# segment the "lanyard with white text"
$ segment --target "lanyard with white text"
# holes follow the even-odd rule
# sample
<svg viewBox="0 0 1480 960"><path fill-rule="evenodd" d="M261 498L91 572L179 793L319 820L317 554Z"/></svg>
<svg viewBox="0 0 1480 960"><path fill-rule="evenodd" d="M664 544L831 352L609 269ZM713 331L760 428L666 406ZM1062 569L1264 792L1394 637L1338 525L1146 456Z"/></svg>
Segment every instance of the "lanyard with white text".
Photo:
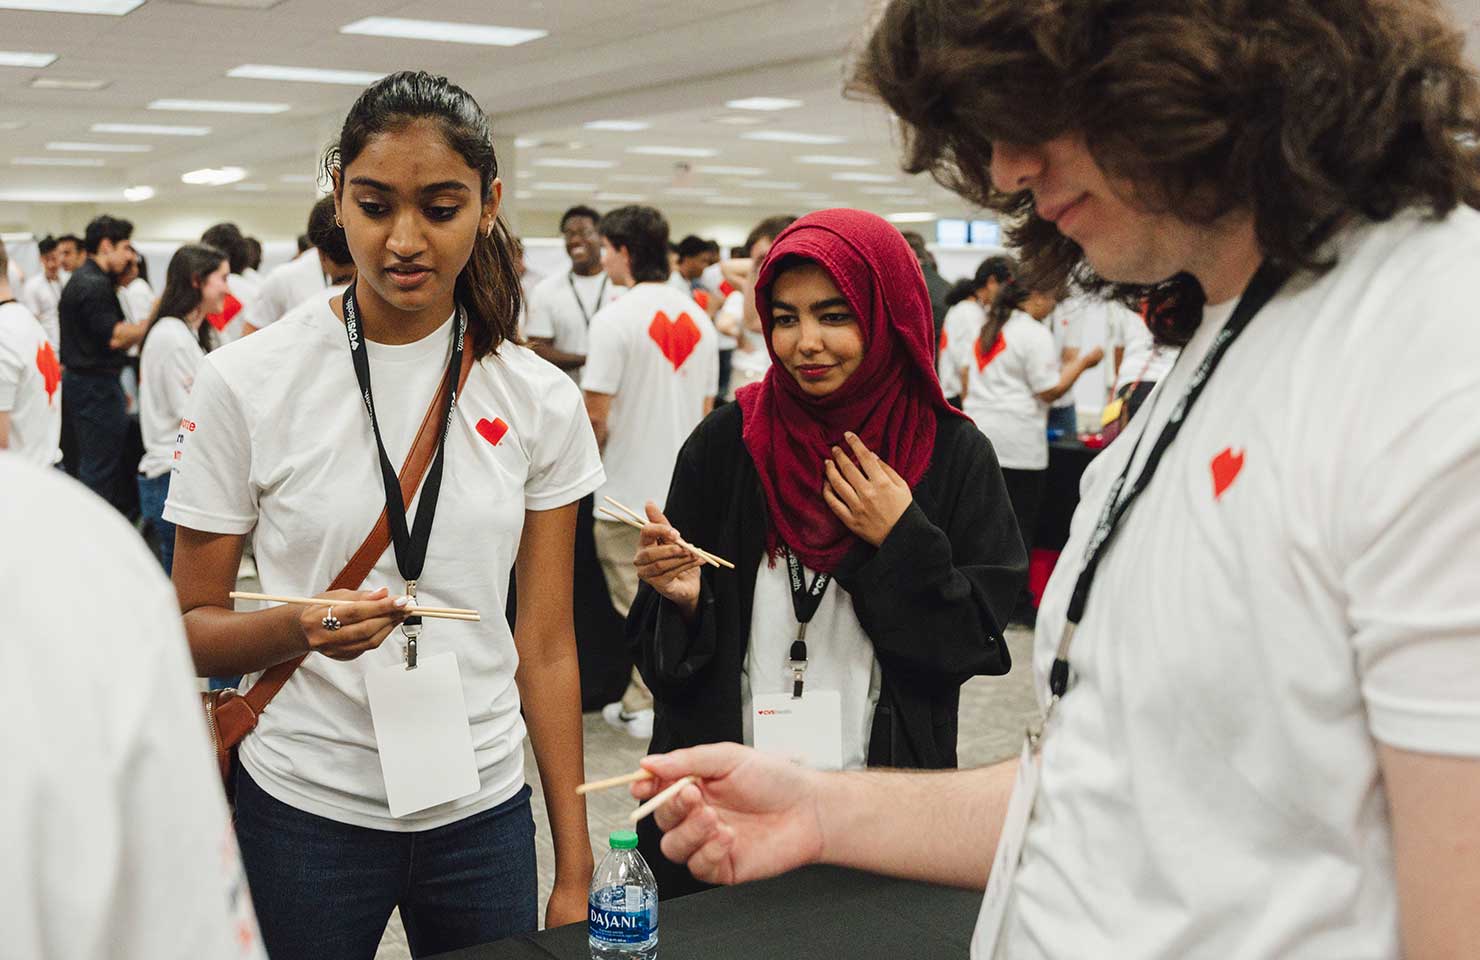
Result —
<svg viewBox="0 0 1480 960"><path fill-rule="evenodd" d="M574 282L574 272L572 271L567 277L570 290L588 328L594 311L588 311L581 299ZM608 278L604 273L599 287L594 310L599 311L607 288Z"/></svg>
<svg viewBox="0 0 1480 960"><path fill-rule="evenodd" d="M1083 615L1096 574L1125 515L1151 482L1166 451L1176 439L1186 419L1227 352L1253 319L1276 295L1288 277L1286 272L1265 261L1254 275L1228 322L1217 335L1206 355L1194 372L1184 395L1171 412L1165 425L1151 448L1143 468L1125 496L1121 497L1145 432L1138 437L1128 456L1125 468L1110 489L1099 519L1086 548L1084 564L1075 584L1068 608L1064 630L1051 670L1049 682L1050 699L1046 712L1045 722L1068 689L1070 674L1069 652L1075 630Z"/></svg>
<svg viewBox="0 0 1480 960"><path fill-rule="evenodd" d="M805 581L804 571L800 562L788 547L786 554L794 612L799 625L797 637L791 647L789 661L793 676L793 700L802 697L808 657L805 637L808 625L818 611L823 596L832 579L829 573L815 573L809 586Z"/></svg>
<svg viewBox="0 0 1480 960"><path fill-rule="evenodd" d="M406 509L397 473L388 456L381 437L373 401L368 356L356 307L355 284L351 283L344 293L342 301L345 325L355 372L376 441L386 501L386 510L397 568L405 582L405 594L415 599L418 579L423 569L442 479L446 435L457 398L457 379L461 367L467 316L459 305L453 327L453 346L447 372L447 402L442 415L437 450L422 487L421 498L413 527L408 530ZM422 622L420 617L408 617L401 628L406 638L406 667L413 670L417 664L417 644Z"/></svg>

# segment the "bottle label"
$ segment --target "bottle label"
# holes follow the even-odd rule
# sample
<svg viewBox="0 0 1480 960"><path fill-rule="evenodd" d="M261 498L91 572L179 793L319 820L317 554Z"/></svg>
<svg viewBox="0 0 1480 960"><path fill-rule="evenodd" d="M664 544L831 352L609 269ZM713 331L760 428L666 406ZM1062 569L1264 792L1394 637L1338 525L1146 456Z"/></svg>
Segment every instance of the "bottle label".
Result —
<svg viewBox="0 0 1480 960"><path fill-rule="evenodd" d="M657 929L657 913L656 896L646 893L640 885L609 887L591 895L589 903L589 934L592 939L613 944L645 944L655 937Z"/></svg>

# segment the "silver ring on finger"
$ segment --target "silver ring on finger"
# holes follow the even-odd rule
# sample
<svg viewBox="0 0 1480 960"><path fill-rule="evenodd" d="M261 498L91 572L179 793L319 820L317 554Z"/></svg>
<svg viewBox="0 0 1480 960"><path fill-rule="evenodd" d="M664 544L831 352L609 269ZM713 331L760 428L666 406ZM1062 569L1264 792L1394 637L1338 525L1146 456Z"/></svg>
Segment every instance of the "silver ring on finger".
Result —
<svg viewBox="0 0 1480 960"><path fill-rule="evenodd" d="M323 628L330 632L339 630L343 625L341 621L333 615L333 609L330 605L326 616L321 621Z"/></svg>

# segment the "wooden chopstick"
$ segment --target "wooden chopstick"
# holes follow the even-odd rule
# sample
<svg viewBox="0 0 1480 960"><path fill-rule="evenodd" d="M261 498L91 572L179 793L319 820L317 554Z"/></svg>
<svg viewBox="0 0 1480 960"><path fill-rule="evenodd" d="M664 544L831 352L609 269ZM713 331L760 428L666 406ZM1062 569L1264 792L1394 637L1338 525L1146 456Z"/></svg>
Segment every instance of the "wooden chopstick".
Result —
<svg viewBox="0 0 1480 960"><path fill-rule="evenodd" d="M237 599L291 604L320 605L346 604L353 601L334 600L327 598L313 598L272 595L257 593L233 591L228 594L230 599ZM414 615L430 618L462 621L467 622L481 622L481 616L478 611L458 608L438 608L417 606L413 604L409 609Z"/></svg>
<svg viewBox="0 0 1480 960"><path fill-rule="evenodd" d="M596 781L588 782L578 786L575 791L577 795L583 795L654 778L653 774L646 770L639 770L631 773Z"/></svg>
<svg viewBox="0 0 1480 960"><path fill-rule="evenodd" d="M704 563L717 567L721 566L720 559L680 539L677 545L687 550L697 559ZM637 529L642 529L645 525L604 507L598 508L598 512L618 522L624 523Z"/></svg>
<svg viewBox="0 0 1480 960"><path fill-rule="evenodd" d="M736 567L728 561L708 551L688 543L680 537L678 544L693 552L712 565L725 567L732 570ZM628 507L608 496L602 499L627 515L632 519L624 521L636 526L644 526L649 522L645 517ZM625 518L613 516L614 519L621 520ZM610 515L610 511L605 511Z"/></svg>
<svg viewBox="0 0 1480 960"><path fill-rule="evenodd" d="M669 786L632 812L628 818L630 823L635 824L658 809L690 783L699 783L699 777L690 775L682 778Z"/></svg>

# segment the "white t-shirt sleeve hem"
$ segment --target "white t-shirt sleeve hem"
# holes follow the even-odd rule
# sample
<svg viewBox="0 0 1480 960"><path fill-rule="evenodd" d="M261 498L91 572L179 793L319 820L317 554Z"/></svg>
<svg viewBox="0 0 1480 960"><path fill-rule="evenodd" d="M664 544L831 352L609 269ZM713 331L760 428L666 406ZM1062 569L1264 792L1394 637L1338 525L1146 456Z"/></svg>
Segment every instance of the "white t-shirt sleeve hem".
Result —
<svg viewBox="0 0 1480 960"><path fill-rule="evenodd" d="M238 517L208 513L171 502L167 504L163 512L164 519L174 524L207 533L226 534L245 534L255 526L257 520L256 516Z"/></svg>
<svg viewBox="0 0 1480 960"><path fill-rule="evenodd" d="M544 492L537 496L525 496L525 509L539 511L556 509L578 501L601 487L606 478L603 468L598 466L580 480L555 491Z"/></svg>
<svg viewBox="0 0 1480 960"><path fill-rule="evenodd" d="M1369 685L1362 691L1368 707L1370 729L1375 739L1391 747L1417 752L1480 759L1480 703L1439 703L1413 700L1376 692Z"/></svg>

